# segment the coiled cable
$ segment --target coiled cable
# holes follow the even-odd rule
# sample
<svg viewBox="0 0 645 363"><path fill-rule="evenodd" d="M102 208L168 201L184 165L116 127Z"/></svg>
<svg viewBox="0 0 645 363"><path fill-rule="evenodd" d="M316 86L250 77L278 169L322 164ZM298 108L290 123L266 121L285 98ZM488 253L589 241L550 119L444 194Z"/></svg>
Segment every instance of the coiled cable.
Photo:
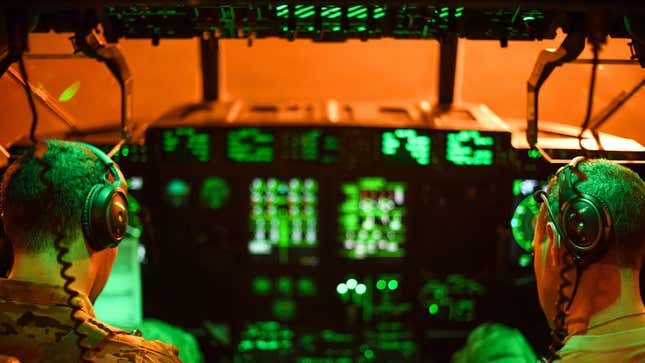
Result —
<svg viewBox="0 0 645 363"><path fill-rule="evenodd" d="M69 247L64 244L65 234L62 228L60 219L53 213L50 219L51 225L51 231L54 237L54 246L57 251L56 259L61 267L60 272L60 276L65 282L62 289L68 294L67 304L70 308L70 318L74 323L73 330L76 335L76 343L80 351L80 357L83 362L93 362L93 360L87 357L88 354L93 348L82 341L89 335L79 329L86 322L79 314L82 310L80 303L76 298L80 296L79 292L70 286L75 282L76 278L67 271L72 267L72 263L65 260L65 256L69 251ZM56 202L52 196L52 192L54 187L52 182L46 178L45 174L52 168L43 158L44 152L42 156L36 155L35 161L42 167L38 177L45 186L43 193L43 200L47 201L47 206L48 210L53 210Z"/></svg>
<svg viewBox="0 0 645 363"><path fill-rule="evenodd" d="M81 294L70 286L77 280L67 272L72 266L71 262L65 261L64 257L69 252L69 248L63 244L65 237L61 222L54 212L50 218L51 227L51 231L54 238L54 246L57 251L56 261L61 265L60 275L65 282L62 289L68 294L67 305L71 308L70 317L74 323L73 330L77 337L76 343L80 351L80 357L83 362L92 362L94 361L86 356L93 348L82 341L89 335L79 329L86 322L78 313L82 311L82 307L76 298ZM51 170L51 165L44 160L47 149L47 143L39 143L36 137L36 130L38 123L38 117L27 74L22 56L19 59L19 66L32 115L32 121L30 129L30 140L34 149L34 155L36 163L42 167L38 177L45 187L41 199L46 201L48 210L53 210L55 206L56 202L53 196L54 185L52 181L46 178L46 173Z"/></svg>

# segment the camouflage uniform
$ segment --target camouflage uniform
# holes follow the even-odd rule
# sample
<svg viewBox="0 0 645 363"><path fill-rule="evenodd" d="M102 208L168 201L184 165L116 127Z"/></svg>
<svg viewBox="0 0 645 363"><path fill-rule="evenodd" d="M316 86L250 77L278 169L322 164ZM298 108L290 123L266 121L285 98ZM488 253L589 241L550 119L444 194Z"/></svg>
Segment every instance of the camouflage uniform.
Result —
<svg viewBox="0 0 645 363"><path fill-rule="evenodd" d="M0 353L19 358L22 363L30 363L34 362L51 363L57 362L66 363L81 362L79 349L76 342L77 336L73 330L74 323L70 316L71 309L67 305L68 296L62 288L54 286L14 280L0 279ZM88 335L82 342L93 350L85 357L97 362L142 363L180 363L177 348L159 341L147 341L141 337L107 325L96 319L92 305L87 296L81 294L78 299L82 310L76 314L86 320L79 329Z"/></svg>

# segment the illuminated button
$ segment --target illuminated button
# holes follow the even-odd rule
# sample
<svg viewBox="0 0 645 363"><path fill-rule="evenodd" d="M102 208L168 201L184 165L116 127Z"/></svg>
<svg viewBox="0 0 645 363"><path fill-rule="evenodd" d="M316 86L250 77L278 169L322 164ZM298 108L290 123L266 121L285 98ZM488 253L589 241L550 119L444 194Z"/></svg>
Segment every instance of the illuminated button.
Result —
<svg viewBox="0 0 645 363"><path fill-rule="evenodd" d="M436 304L434 303L429 306L428 310L431 315L435 315L437 314L439 310L439 306Z"/></svg>
<svg viewBox="0 0 645 363"><path fill-rule="evenodd" d="M398 281L396 280L390 280L388 283L388 288L391 290L396 290L398 287Z"/></svg>
<svg viewBox="0 0 645 363"><path fill-rule="evenodd" d="M386 288L387 284L388 283L384 280L378 280L376 284L377 289L382 290L384 290Z"/></svg>
<svg viewBox="0 0 645 363"><path fill-rule="evenodd" d="M337 286L336 290L338 293L339 294L343 295L347 293L348 291L348 290L347 286L343 283L339 283Z"/></svg>
<svg viewBox="0 0 645 363"><path fill-rule="evenodd" d="M358 283L356 279L351 278L347 280L346 284L347 288L352 290L355 289Z"/></svg>
<svg viewBox="0 0 645 363"><path fill-rule="evenodd" d="M357 283L355 290L358 295L362 295L366 292L367 288L365 284L359 283L358 285Z"/></svg>

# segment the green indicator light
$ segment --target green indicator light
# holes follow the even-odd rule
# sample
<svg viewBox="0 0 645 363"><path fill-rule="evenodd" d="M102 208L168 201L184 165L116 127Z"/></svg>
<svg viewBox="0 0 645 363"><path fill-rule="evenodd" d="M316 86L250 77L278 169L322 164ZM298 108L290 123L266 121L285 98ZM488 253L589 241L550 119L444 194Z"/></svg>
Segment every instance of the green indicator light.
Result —
<svg viewBox="0 0 645 363"><path fill-rule="evenodd" d="M309 278L303 278L299 280L298 281L298 290L300 295L309 297L317 295L316 294L316 286L313 280Z"/></svg>
<svg viewBox="0 0 645 363"><path fill-rule="evenodd" d="M358 28L357 26L357 31L361 32L366 30L367 28L364 26L359 26Z"/></svg>
<svg viewBox="0 0 645 363"><path fill-rule="evenodd" d="M366 292L367 288L365 284L360 283L356 285L355 290L358 295L362 295Z"/></svg>
<svg viewBox="0 0 645 363"><path fill-rule="evenodd" d="M450 14L447 12L444 12L440 13L439 17L442 18L444 18L448 16Z"/></svg>
<svg viewBox="0 0 645 363"><path fill-rule="evenodd" d="M375 19L379 19L385 16L386 15L386 11L384 7L377 7L374 9L373 18Z"/></svg>
<svg viewBox="0 0 645 363"><path fill-rule="evenodd" d="M224 179L217 177L207 177L203 183L200 192L200 201L203 206L210 209L219 209L226 204L230 195L230 190L228 184Z"/></svg>
<svg viewBox="0 0 645 363"><path fill-rule="evenodd" d="M376 284L377 289L381 290L385 290L387 285L387 283L386 281L381 279L382 280L378 280Z"/></svg>
<svg viewBox="0 0 645 363"><path fill-rule="evenodd" d="M358 283L356 279L351 278L347 280L346 284L347 288L351 290L355 289Z"/></svg>
<svg viewBox="0 0 645 363"><path fill-rule="evenodd" d="M190 190L190 186L184 181L180 179L171 179L166 186L164 197L167 203L174 207L178 207L183 206L187 204L189 200Z"/></svg>
<svg viewBox="0 0 645 363"><path fill-rule="evenodd" d="M353 6L348 8L347 18L354 18L363 19L367 17L367 11L368 9L364 6L358 5L360 6Z"/></svg>
<svg viewBox="0 0 645 363"><path fill-rule="evenodd" d="M68 87L59 95L58 100L58 101L63 102L67 102L71 100L75 95L80 88L80 81L76 81Z"/></svg>
<svg viewBox="0 0 645 363"><path fill-rule="evenodd" d="M518 261L518 265L522 267L527 267L531 264L532 260L532 259L531 255L525 254L523 254L519 256Z"/></svg>
<svg viewBox="0 0 645 363"><path fill-rule="evenodd" d="M293 288L291 279L287 277L280 277L277 282L277 289L281 294L289 296L293 293Z"/></svg>
<svg viewBox="0 0 645 363"><path fill-rule="evenodd" d="M439 310L439 306L435 303L434 303L429 306L428 310L431 315L435 315L437 314Z"/></svg>
<svg viewBox="0 0 645 363"><path fill-rule="evenodd" d="M341 27L339 26L335 26L331 29L336 32L336 31L340 31L341 29Z"/></svg>
<svg viewBox="0 0 645 363"><path fill-rule="evenodd" d="M513 194L514 196L518 196L522 194L522 180L518 179L515 179L513 185Z"/></svg>
<svg viewBox="0 0 645 363"><path fill-rule="evenodd" d="M254 293L258 295L268 295L271 293L272 289L272 284L271 280L265 277L257 277L253 280L252 284Z"/></svg>
<svg viewBox="0 0 645 363"><path fill-rule="evenodd" d="M313 5L296 5L295 8L294 14L299 18L304 19L302 18L307 18L314 15L315 13L315 9Z"/></svg>
<svg viewBox="0 0 645 363"><path fill-rule="evenodd" d="M343 295L347 293L348 292L348 288L346 284L343 283L339 283L336 288L337 293L341 295Z"/></svg>
<svg viewBox="0 0 645 363"><path fill-rule="evenodd" d="M289 9L287 4L281 4L283 5L279 5L276 7L277 13L275 14L279 17L284 18L288 18L289 16Z"/></svg>
<svg viewBox="0 0 645 363"><path fill-rule="evenodd" d="M538 159L542 158L542 156L539 151L540 150L535 149L532 149L527 151L528 157L532 159Z"/></svg>
<svg viewBox="0 0 645 363"><path fill-rule="evenodd" d="M370 349L366 349L363 354L364 354L364 356L367 360L371 360L374 359L375 355L373 351Z"/></svg>
<svg viewBox="0 0 645 363"><path fill-rule="evenodd" d="M386 180L383 178L363 178L359 181L359 185L361 189L368 190L379 190L384 188L386 184Z"/></svg>
<svg viewBox="0 0 645 363"><path fill-rule="evenodd" d="M307 29L308 31L313 32L315 30L314 26L309 26Z"/></svg>
<svg viewBox="0 0 645 363"><path fill-rule="evenodd" d="M342 16L342 10L340 7L336 6L323 6L321 10L321 17L328 19L334 19L338 18Z"/></svg>
<svg viewBox="0 0 645 363"><path fill-rule="evenodd" d="M397 280L390 280L388 283L388 288L391 290L396 290L398 288L398 284L399 285Z"/></svg>
<svg viewBox="0 0 645 363"><path fill-rule="evenodd" d="M531 16L524 16L523 19L523 21L531 21L535 20L535 17Z"/></svg>
<svg viewBox="0 0 645 363"><path fill-rule="evenodd" d="M296 313L296 304L293 300L289 299L278 299L273 302L272 309L274 317L280 320L291 320L295 317ZM279 346L276 341L264 341L269 344L267 345L265 350L278 350Z"/></svg>
<svg viewBox="0 0 645 363"><path fill-rule="evenodd" d="M289 31L289 27L285 25L285 26L282 27L282 30L285 32Z"/></svg>
<svg viewBox="0 0 645 363"><path fill-rule="evenodd" d="M127 146L123 146L120 152L121 156L126 157L130 154L130 148L126 145Z"/></svg>
<svg viewBox="0 0 645 363"><path fill-rule="evenodd" d="M495 156L494 151L495 141L492 136L484 136L480 135L479 131L471 130L465 130L457 132L449 132L446 137L446 159L450 162L456 165L493 165Z"/></svg>

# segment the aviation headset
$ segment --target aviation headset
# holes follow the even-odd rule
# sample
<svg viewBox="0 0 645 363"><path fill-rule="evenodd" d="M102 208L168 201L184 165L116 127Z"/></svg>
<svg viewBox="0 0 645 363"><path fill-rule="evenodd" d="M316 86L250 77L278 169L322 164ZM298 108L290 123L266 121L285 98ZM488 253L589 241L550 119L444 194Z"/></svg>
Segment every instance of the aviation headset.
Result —
<svg viewBox="0 0 645 363"><path fill-rule="evenodd" d="M93 250L97 251L118 246L125 236L128 218L127 184L118 166L103 151L92 145L80 142L74 142L75 145L89 149L99 160L105 166L106 170L103 183L95 184L90 190L84 200L81 217L82 229L86 240ZM109 177L111 173L115 181L110 182ZM2 200L3 205L6 200Z"/></svg>
<svg viewBox="0 0 645 363"><path fill-rule="evenodd" d="M540 203L544 203L547 211L559 237L566 249L573 257L575 262L581 266L585 266L599 259L604 255L612 235L612 218L604 201L593 195L581 192L577 189L576 184L586 180L586 176L577 166L584 161L585 157L580 156L571 160L571 162L559 169L556 174L559 192L559 213L557 217L549 205L547 193L541 190L537 191L534 195L535 200ZM578 180L573 180L574 174L578 176Z"/></svg>

